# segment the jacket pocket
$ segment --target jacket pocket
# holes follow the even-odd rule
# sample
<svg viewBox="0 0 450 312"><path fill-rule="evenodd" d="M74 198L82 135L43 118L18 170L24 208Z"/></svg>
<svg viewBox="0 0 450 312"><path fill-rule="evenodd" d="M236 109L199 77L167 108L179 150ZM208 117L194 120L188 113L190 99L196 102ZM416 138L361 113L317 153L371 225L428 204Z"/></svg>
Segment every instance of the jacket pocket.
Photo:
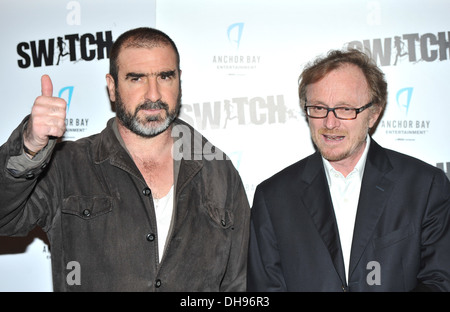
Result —
<svg viewBox="0 0 450 312"><path fill-rule="evenodd" d="M234 224L234 217L233 212L228 210L228 209L209 206L207 209L210 216L214 222L224 229L232 228Z"/></svg>
<svg viewBox="0 0 450 312"><path fill-rule="evenodd" d="M375 238L373 242L375 249L379 249L384 248L397 243L405 239L415 233L415 229L414 229L413 225L408 224L408 225L400 228L381 237Z"/></svg>
<svg viewBox="0 0 450 312"><path fill-rule="evenodd" d="M104 214L108 213L112 211L113 201L111 197L105 196L94 196L90 197L86 196L71 196L63 200L62 213L70 214L81 218L87 220L92 219Z"/></svg>

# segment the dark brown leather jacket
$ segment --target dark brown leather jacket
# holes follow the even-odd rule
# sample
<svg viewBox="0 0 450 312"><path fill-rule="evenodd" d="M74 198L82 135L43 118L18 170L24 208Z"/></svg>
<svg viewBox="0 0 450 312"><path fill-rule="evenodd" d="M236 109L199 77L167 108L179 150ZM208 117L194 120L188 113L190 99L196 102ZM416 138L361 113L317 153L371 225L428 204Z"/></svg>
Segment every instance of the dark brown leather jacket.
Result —
<svg viewBox="0 0 450 312"><path fill-rule="evenodd" d="M17 236L25 235L37 225L47 233L50 243L54 291L245 291L250 208L240 176L228 158L191 127L179 119L175 121L176 131L172 132L179 156L182 151L183 158L175 160L176 176L173 219L162 261L158 260L157 228L151 191L129 155L120 142L114 131L115 123L114 119L109 120L107 126L101 133L72 142L52 143L32 160L24 162L22 147L22 133L27 117L0 149L0 160L4 167L0 176L0 235Z"/></svg>

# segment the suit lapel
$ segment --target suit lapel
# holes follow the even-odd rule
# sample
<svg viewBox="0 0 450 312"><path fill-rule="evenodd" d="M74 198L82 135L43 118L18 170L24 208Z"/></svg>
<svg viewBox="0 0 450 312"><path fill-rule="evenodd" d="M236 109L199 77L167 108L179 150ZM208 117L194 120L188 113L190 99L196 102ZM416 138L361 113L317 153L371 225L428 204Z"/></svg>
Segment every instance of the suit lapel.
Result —
<svg viewBox="0 0 450 312"><path fill-rule="evenodd" d="M345 285L345 271L339 235L333 207L325 174L322 161L320 154L316 152L309 158L302 178L308 185L301 198L311 217L322 239L330 254L333 263L343 285Z"/></svg>
<svg viewBox="0 0 450 312"><path fill-rule="evenodd" d="M382 147L377 144L372 138L368 154L363 177L360 194L352 244L349 271L350 276L357 266L365 249L371 238L380 217L385 207L385 203L391 195L393 187L393 182L385 177L386 173L392 169L392 167ZM364 263L363 266L368 265Z"/></svg>

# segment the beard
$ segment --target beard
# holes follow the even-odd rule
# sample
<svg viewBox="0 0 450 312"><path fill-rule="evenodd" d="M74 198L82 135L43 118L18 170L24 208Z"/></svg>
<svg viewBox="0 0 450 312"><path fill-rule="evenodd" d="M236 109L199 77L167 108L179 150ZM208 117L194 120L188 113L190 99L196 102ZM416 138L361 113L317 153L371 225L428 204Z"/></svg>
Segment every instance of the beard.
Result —
<svg viewBox="0 0 450 312"><path fill-rule="evenodd" d="M161 100L154 102L147 100L142 103L136 108L134 112L127 111L118 91L116 90L115 94L116 98L115 104L116 110L116 115L120 122L128 129L134 133L142 137L149 138L154 137L167 130L179 113L181 105L181 92L179 92L176 105L173 110L169 110L169 105ZM146 110L149 109L162 109L164 112L163 116L160 114L152 116L143 117L139 117L138 114L140 110Z"/></svg>
<svg viewBox="0 0 450 312"><path fill-rule="evenodd" d="M340 161L351 157L359 152L364 146L366 139L368 131L364 131L368 128L368 121L363 123L363 126L358 130L354 131L350 137L348 130L335 131L337 130L329 130L324 128L318 129L315 135L311 135L313 142L319 151L322 156L326 159L331 162L336 161ZM323 142L322 135L327 135L336 137L336 141L341 136L345 137L346 142L344 142L341 144L328 144Z"/></svg>

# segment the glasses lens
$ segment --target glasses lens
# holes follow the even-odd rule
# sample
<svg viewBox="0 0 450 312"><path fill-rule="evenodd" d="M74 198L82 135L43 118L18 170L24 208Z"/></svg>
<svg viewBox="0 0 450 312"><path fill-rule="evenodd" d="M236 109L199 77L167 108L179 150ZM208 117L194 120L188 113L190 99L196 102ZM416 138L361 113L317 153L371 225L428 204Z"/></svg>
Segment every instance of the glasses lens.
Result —
<svg viewBox="0 0 450 312"><path fill-rule="evenodd" d="M321 118L326 116L327 114L327 109L323 107L317 106L309 106L311 107L307 107L307 112L308 116L317 118Z"/></svg>
<svg viewBox="0 0 450 312"><path fill-rule="evenodd" d="M339 118L348 119L352 119L356 117L356 113L355 109L351 108L335 108L335 112L337 117Z"/></svg>

